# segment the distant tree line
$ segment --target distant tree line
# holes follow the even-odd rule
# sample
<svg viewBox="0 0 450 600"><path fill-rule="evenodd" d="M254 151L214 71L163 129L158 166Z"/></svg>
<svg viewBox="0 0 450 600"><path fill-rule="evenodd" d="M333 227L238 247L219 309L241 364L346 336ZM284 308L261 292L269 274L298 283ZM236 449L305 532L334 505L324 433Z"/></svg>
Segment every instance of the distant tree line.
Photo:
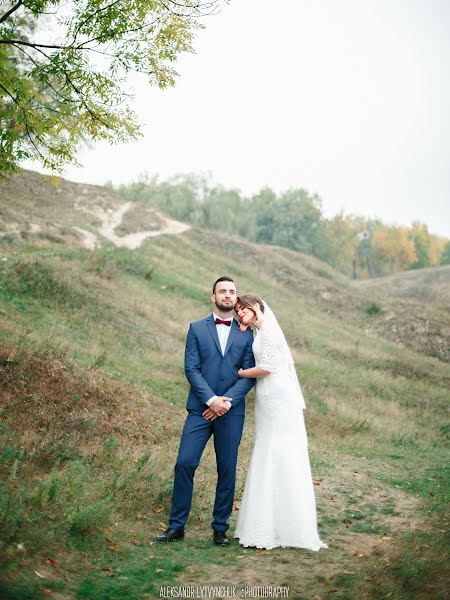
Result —
<svg viewBox="0 0 450 600"><path fill-rule="evenodd" d="M210 183L206 177L197 175L179 175L165 182L155 178L144 177L132 184L118 186L116 190L124 199L149 203L172 217L199 227L214 229L240 236L255 242L282 246L320 258L347 275L360 278L380 276L406 270L450 264L450 240L430 233L426 224L415 221L411 227L384 224L381 220L367 218L341 212L329 219L323 215L321 198L303 189L291 189L278 195L269 187L252 196L243 196L239 191Z"/></svg>

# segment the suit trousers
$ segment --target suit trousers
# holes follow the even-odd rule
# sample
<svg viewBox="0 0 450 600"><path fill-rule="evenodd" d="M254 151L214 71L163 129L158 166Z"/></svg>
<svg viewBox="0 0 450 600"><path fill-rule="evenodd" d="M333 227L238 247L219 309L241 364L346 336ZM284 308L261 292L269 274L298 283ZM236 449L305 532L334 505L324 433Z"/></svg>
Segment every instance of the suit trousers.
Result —
<svg viewBox="0 0 450 600"><path fill-rule="evenodd" d="M229 412L213 421L206 420L201 414L189 413L183 429L178 456L175 467L174 486L169 524L171 528L176 529L184 527L188 519L192 501L194 476L204 449L210 437L214 435L214 443L218 476L213 514L212 528L217 531L226 532L229 527L227 523L233 509L238 451L241 439L244 422L244 415L232 415L233 407Z"/></svg>

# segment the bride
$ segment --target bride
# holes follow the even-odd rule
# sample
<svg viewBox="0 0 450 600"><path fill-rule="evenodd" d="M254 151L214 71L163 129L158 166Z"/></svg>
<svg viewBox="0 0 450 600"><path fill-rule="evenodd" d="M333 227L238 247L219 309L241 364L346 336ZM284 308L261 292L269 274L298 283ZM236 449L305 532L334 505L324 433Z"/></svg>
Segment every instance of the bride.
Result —
<svg viewBox="0 0 450 600"><path fill-rule="evenodd" d="M255 441L234 535L242 546L270 549L277 547L298 547L316 551L329 546L320 540L317 530L316 506L308 452L308 444L303 415L305 405L291 353L275 316L267 304L254 293L238 297L235 309L239 318L241 331L254 326L256 335L253 344L256 366L250 369L239 369L239 377L257 378L255 400Z"/></svg>

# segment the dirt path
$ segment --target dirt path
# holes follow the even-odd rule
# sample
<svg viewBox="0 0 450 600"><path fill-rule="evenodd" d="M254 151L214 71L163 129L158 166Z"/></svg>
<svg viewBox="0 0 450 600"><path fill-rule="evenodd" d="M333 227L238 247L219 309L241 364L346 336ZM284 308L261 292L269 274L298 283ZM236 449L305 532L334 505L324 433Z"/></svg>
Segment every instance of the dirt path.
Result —
<svg viewBox="0 0 450 600"><path fill-rule="evenodd" d="M176 235L184 232L190 229L189 225L170 219L155 211L155 215L163 225L160 229L154 230L145 230L129 234L122 236L118 236L115 232L116 228L121 225L125 213L134 206L134 202L127 202L116 209L105 209L98 207L91 209L84 206L76 206L76 208L93 215L100 220L100 226L98 229L98 234L112 242L118 247L125 247L131 249L135 249L141 246L142 242L149 237L155 237L161 235ZM83 242L86 248L91 249L101 245L100 241L94 233L77 227L73 227L84 236Z"/></svg>

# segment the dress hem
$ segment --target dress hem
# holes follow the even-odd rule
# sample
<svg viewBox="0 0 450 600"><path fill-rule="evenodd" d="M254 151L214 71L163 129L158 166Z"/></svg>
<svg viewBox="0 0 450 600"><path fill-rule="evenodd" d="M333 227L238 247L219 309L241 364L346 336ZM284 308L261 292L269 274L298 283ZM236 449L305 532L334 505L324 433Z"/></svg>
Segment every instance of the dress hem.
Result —
<svg viewBox="0 0 450 600"><path fill-rule="evenodd" d="M319 546L310 546L292 543L290 544L275 543L273 544L262 542L258 544L253 542L245 543L240 540L239 536L234 535L233 537L239 540L240 545L247 548L252 547L259 549L266 549L268 550L276 548L299 548L318 552L317 551L328 548L328 545L322 542Z"/></svg>

